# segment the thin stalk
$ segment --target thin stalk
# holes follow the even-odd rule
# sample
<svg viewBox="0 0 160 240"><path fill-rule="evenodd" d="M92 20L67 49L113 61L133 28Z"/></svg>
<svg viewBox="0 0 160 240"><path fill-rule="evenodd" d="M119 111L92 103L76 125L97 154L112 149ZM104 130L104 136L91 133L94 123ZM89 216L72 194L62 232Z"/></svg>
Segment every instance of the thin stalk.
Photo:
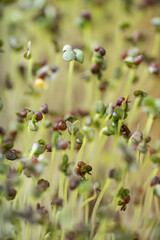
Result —
<svg viewBox="0 0 160 240"><path fill-rule="evenodd" d="M131 229L134 231L138 223L138 220L141 213L142 208L142 204L141 204L136 207L136 208L132 222Z"/></svg>
<svg viewBox="0 0 160 240"><path fill-rule="evenodd" d="M27 131L27 140L26 153L28 154L30 146L30 133L31 135L30 130L28 123L26 121L26 123L27 127L26 125Z"/></svg>
<svg viewBox="0 0 160 240"><path fill-rule="evenodd" d="M52 211L52 220L54 221L56 213L56 205L54 205Z"/></svg>
<svg viewBox="0 0 160 240"><path fill-rule="evenodd" d="M62 231L61 240L64 240L65 238L65 231Z"/></svg>
<svg viewBox="0 0 160 240"><path fill-rule="evenodd" d="M75 137L73 133L71 135L71 157L73 160L74 150L74 145Z"/></svg>
<svg viewBox="0 0 160 240"><path fill-rule="evenodd" d="M85 205L85 225L88 225L89 211L89 207L88 203L86 204ZM86 199L88 196L87 195L89 194L86 194Z"/></svg>
<svg viewBox="0 0 160 240"><path fill-rule="evenodd" d="M66 96L66 110L68 111L72 106L72 96L73 80L73 73L74 65L74 61L71 61L69 64L68 79L67 85Z"/></svg>
<svg viewBox="0 0 160 240"><path fill-rule="evenodd" d="M91 197L87 199L82 203L82 207L83 207L87 204L95 199L97 195L95 191L94 193L95 194Z"/></svg>
<svg viewBox="0 0 160 240"><path fill-rule="evenodd" d="M148 184L147 193L146 193L144 205L144 213L145 215L143 223L142 233L144 233L145 229L148 219L152 204L153 194L153 189L151 188L149 182ZM153 172L152 171L151 179L155 176L158 170L158 168L155 168ZM150 175L149 178L150 180Z"/></svg>
<svg viewBox="0 0 160 240"><path fill-rule="evenodd" d="M117 201L116 201L118 193L120 189L123 185L124 181L124 179L123 177L123 181L120 182L117 187L112 201L112 205L115 210L117 206ZM125 176L125 175L124 174L124 176Z"/></svg>
<svg viewBox="0 0 160 240"><path fill-rule="evenodd" d="M56 151L55 147L52 148L51 159L50 169L49 176L49 180L51 183L52 177L52 176L54 164L55 155Z"/></svg>
<svg viewBox="0 0 160 240"><path fill-rule="evenodd" d="M137 97L134 102L129 115L129 121L128 125L131 127L133 125L134 121L135 120L137 115L135 114L137 111L139 105L140 99L140 97Z"/></svg>
<svg viewBox="0 0 160 240"><path fill-rule="evenodd" d="M94 207L93 210L91 220L91 235L90 239L94 238L93 237L94 231L94 223L96 215L97 210L104 195L107 189L110 185L111 181L111 179L107 178L105 184L98 197Z"/></svg>
<svg viewBox="0 0 160 240"><path fill-rule="evenodd" d="M144 131L145 136L148 136L151 128L152 126L152 125L154 118L153 114L149 114L149 116L147 122L145 126Z"/></svg>
<svg viewBox="0 0 160 240"><path fill-rule="evenodd" d="M159 217L160 212L159 205L159 200L155 195L154 197L154 201L155 209L155 213L157 216L158 219Z"/></svg>
<svg viewBox="0 0 160 240"><path fill-rule="evenodd" d="M59 185L59 189L58 196L61 198L63 198L64 192L64 183L65 177L64 173L62 173L60 174Z"/></svg>
<svg viewBox="0 0 160 240"><path fill-rule="evenodd" d="M74 214L74 210L76 202L76 201L78 194L78 189L75 189L73 193L72 202L71 201L72 205L72 216Z"/></svg>
<svg viewBox="0 0 160 240"><path fill-rule="evenodd" d="M118 128L117 132L118 136L120 136L120 132L123 120L123 118L121 119L119 119L118 124Z"/></svg>
<svg viewBox="0 0 160 240"><path fill-rule="evenodd" d="M68 195L68 190L69 182L70 181L66 180L64 190L64 205L67 205Z"/></svg>
<svg viewBox="0 0 160 240"><path fill-rule="evenodd" d="M157 221L151 234L150 239L151 240L155 240L155 235L157 230L159 226L159 221Z"/></svg>
<svg viewBox="0 0 160 240"><path fill-rule="evenodd" d="M149 185L148 187L146 196L145 207L145 216L143 224L143 231L144 231L148 220L151 207L153 195L153 191Z"/></svg>
<svg viewBox="0 0 160 240"><path fill-rule="evenodd" d="M127 81L122 95L128 95L131 89L133 81L135 74L135 69L130 68L132 69L130 69L129 77Z"/></svg>
<svg viewBox="0 0 160 240"><path fill-rule="evenodd" d="M85 137L84 137L81 148L80 149L77 156L76 163L77 163L82 159L84 152L85 147L87 142L87 138Z"/></svg>
<svg viewBox="0 0 160 240"><path fill-rule="evenodd" d="M153 45L152 54L153 55L157 57L158 57L157 54L158 52L159 54L160 46L160 33L156 33L156 34Z"/></svg>
<svg viewBox="0 0 160 240"><path fill-rule="evenodd" d="M32 83L32 57L29 61L28 66L27 76L28 84Z"/></svg>

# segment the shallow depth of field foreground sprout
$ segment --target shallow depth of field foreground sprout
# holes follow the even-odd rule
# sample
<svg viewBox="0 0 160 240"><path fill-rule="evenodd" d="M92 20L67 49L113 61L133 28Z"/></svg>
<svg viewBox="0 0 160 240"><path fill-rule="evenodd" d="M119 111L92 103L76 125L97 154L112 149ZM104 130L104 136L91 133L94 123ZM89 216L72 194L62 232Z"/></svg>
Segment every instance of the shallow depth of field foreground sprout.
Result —
<svg viewBox="0 0 160 240"><path fill-rule="evenodd" d="M160 240L160 0L0 0L0 138L0 240Z"/></svg>

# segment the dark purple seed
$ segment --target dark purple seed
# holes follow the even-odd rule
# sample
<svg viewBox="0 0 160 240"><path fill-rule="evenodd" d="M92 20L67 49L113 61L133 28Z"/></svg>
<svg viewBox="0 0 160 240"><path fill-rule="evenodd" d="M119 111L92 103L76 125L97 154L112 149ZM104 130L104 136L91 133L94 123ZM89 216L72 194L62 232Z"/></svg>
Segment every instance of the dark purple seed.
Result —
<svg viewBox="0 0 160 240"><path fill-rule="evenodd" d="M79 168L80 168L85 165L86 165L86 163L82 161L79 161L77 165Z"/></svg>
<svg viewBox="0 0 160 240"><path fill-rule="evenodd" d="M78 175L82 176L83 174L81 170L81 168L77 168L76 171L77 175Z"/></svg>
<svg viewBox="0 0 160 240"><path fill-rule="evenodd" d="M122 102L126 100L125 99L124 97L121 97L117 99L117 105L120 106L121 106Z"/></svg>
<svg viewBox="0 0 160 240"><path fill-rule="evenodd" d="M66 130L67 128L67 126L65 122L63 121L59 121L58 124L58 129L62 131Z"/></svg>
<svg viewBox="0 0 160 240"><path fill-rule="evenodd" d="M38 112L35 112L37 122L38 121L39 121L43 119L43 116L41 112L37 111Z"/></svg>
<svg viewBox="0 0 160 240"><path fill-rule="evenodd" d="M69 183L69 187L71 191L72 190L76 189L78 185L77 181L72 181Z"/></svg>
<svg viewBox="0 0 160 240"><path fill-rule="evenodd" d="M94 51L98 52L99 51L101 47L100 46L96 46L94 49Z"/></svg>
<svg viewBox="0 0 160 240"><path fill-rule="evenodd" d="M52 72L55 72L53 73L57 72L58 68L54 65L53 64L50 68Z"/></svg>
<svg viewBox="0 0 160 240"><path fill-rule="evenodd" d="M59 130L58 126L58 123L56 121L53 125L53 131L58 131Z"/></svg>
<svg viewBox="0 0 160 240"><path fill-rule="evenodd" d="M55 198L54 199L51 204L53 205L53 204L57 206L58 206L58 207L63 205L63 199L57 197Z"/></svg>
<svg viewBox="0 0 160 240"><path fill-rule="evenodd" d="M145 58L141 55L139 56L138 56L135 58L133 63L136 65L139 65L144 59Z"/></svg>
<svg viewBox="0 0 160 240"><path fill-rule="evenodd" d="M127 51L122 51L120 56L123 61L128 55Z"/></svg>
<svg viewBox="0 0 160 240"><path fill-rule="evenodd" d="M38 74L38 78L43 79L44 80L46 76L46 72L43 72Z"/></svg>
<svg viewBox="0 0 160 240"><path fill-rule="evenodd" d="M25 108L23 108L20 113L20 114L22 118L26 118L28 112L27 111Z"/></svg>
<svg viewBox="0 0 160 240"><path fill-rule="evenodd" d="M16 197L17 191L14 189L10 188L9 190L8 188L7 197L8 200L12 200Z"/></svg>
<svg viewBox="0 0 160 240"><path fill-rule="evenodd" d="M100 69L100 65L96 63L91 66L91 71L93 74L97 74L98 73Z"/></svg>
<svg viewBox="0 0 160 240"><path fill-rule="evenodd" d="M99 90L101 91L105 91L106 89L106 84L103 82L102 81L99 85Z"/></svg>
<svg viewBox="0 0 160 240"><path fill-rule="evenodd" d="M37 183L38 187L39 187L45 191L50 185L48 181L43 179L40 179L40 181L39 179Z"/></svg>
<svg viewBox="0 0 160 240"><path fill-rule="evenodd" d="M130 195L128 195L125 199L125 204L128 204L130 201Z"/></svg>
<svg viewBox="0 0 160 240"><path fill-rule="evenodd" d="M91 19L91 15L87 10L83 10L81 13L81 15L85 20L90 21Z"/></svg>
<svg viewBox="0 0 160 240"><path fill-rule="evenodd" d="M52 152L52 144L47 144L46 147L46 151L48 152Z"/></svg>
<svg viewBox="0 0 160 240"><path fill-rule="evenodd" d="M156 176L152 179L150 186L154 186L160 183L160 177Z"/></svg>
<svg viewBox="0 0 160 240"><path fill-rule="evenodd" d="M68 148L68 143L64 141L63 140L60 144L60 149L65 150Z"/></svg>
<svg viewBox="0 0 160 240"><path fill-rule="evenodd" d="M42 103L41 110L43 114L47 114L48 112L48 105L44 103L43 105Z"/></svg>
<svg viewBox="0 0 160 240"><path fill-rule="evenodd" d="M106 54L106 50L104 48L100 47L99 52L101 55L102 56L104 56Z"/></svg>
<svg viewBox="0 0 160 240"><path fill-rule="evenodd" d="M0 135L4 136L5 135L5 131L1 126L0 128Z"/></svg>
<svg viewBox="0 0 160 240"><path fill-rule="evenodd" d="M82 117L84 117L88 115L90 113L86 110L84 110L78 109L78 114Z"/></svg>

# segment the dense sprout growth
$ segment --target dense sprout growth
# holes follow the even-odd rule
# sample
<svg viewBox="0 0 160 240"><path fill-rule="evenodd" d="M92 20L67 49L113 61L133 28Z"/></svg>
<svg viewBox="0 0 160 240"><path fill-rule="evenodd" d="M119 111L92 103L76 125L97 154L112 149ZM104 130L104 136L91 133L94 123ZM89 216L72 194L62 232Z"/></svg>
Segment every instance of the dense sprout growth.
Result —
<svg viewBox="0 0 160 240"><path fill-rule="evenodd" d="M160 4L158 0L111 0L42 0L36 1L28 0L0 0L0 24L1 28L0 45L1 78L0 89L0 240L106 240L160 240L160 174L159 170L160 162L160 52Z"/></svg>

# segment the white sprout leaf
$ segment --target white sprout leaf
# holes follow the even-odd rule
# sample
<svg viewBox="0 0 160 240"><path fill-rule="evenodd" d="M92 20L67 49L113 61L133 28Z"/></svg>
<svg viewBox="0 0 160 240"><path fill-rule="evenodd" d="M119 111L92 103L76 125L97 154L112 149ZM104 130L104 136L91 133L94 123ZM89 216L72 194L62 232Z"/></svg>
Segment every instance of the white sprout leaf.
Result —
<svg viewBox="0 0 160 240"><path fill-rule="evenodd" d="M69 62L73 60L75 60L75 57L76 59L74 52L72 50L68 50L64 52L63 55L63 60Z"/></svg>
<svg viewBox="0 0 160 240"><path fill-rule="evenodd" d="M84 55L83 51L82 51L79 49L75 49L73 50L74 52L76 57L76 61L77 61L81 63L85 62L84 61Z"/></svg>
<svg viewBox="0 0 160 240"><path fill-rule="evenodd" d="M64 46L62 50L64 52L70 50L72 50L72 46L68 44Z"/></svg>

